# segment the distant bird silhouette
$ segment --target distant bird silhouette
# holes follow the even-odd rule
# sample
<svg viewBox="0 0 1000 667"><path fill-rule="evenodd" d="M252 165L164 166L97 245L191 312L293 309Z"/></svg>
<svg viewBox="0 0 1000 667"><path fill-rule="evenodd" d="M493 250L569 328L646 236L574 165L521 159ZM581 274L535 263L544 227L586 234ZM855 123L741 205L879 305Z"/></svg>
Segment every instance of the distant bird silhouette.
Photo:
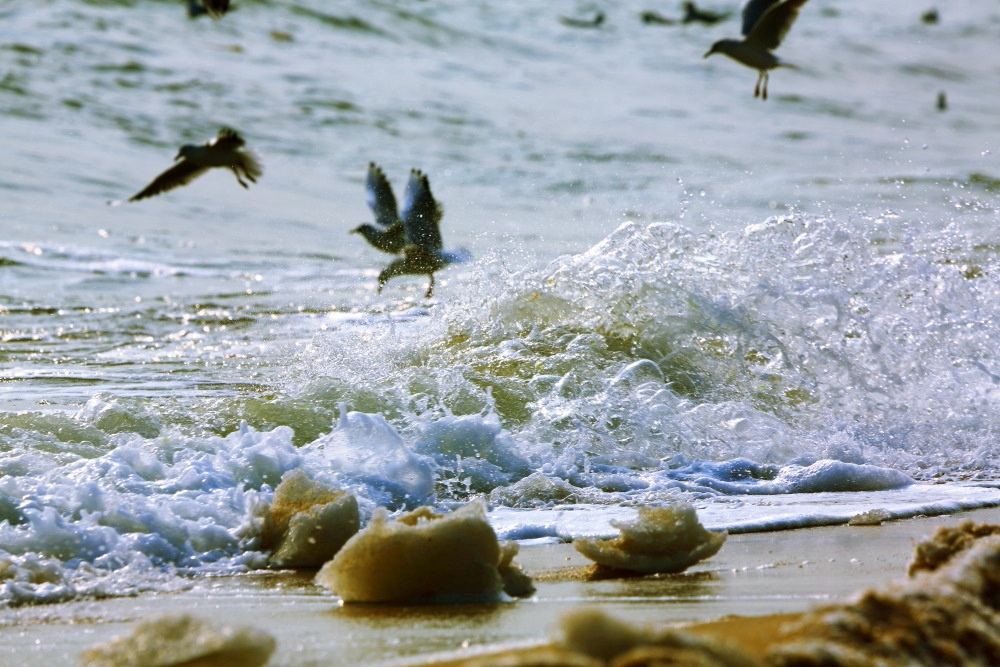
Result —
<svg viewBox="0 0 1000 667"><path fill-rule="evenodd" d="M675 25L678 21L662 15L655 11L648 10L640 13L640 20L647 25Z"/></svg>
<svg viewBox="0 0 1000 667"><path fill-rule="evenodd" d="M767 86L770 70L780 66L795 67L779 60L771 51L777 48L795 20L800 9L807 0L750 0L743 9L742 40L724 39L714 43L704 57L717 53L721 53L747 66L758 70L759 75L754 90L754 96L767 100Z"/></svg>
<svg viewBox="0 0 1000 667"><path fill-rule="evenodd" d="M693 1L687 0L681 4L684 11L684 17L681 19L682 23L702 23L708 25L712 25L728 18L729 12L718 13L699 9Z"/></svg>
<svg viewBox="0 0 1000 667"><path fill-rule="evenodd" d="M218 167L231 169L242 187L249 188L243 177L253 183L262 173L262 168L253 152L241 149L245 144L244 140L235 130L224 127L219 130L217 136L201 145L183 145L175 158L176 164L159 175L143 189L131 197L128 201L136 201L159 194L189 183L210 169Z"/></svg>
<svg viewBox="0 0 1000 667"><path fill-rule="evenodd" d="M375 214L376 220L384 229L373 228L375 232L381 232L382 236L374 235L378 242L373 241L366 232L361 232L376 248L390 252L387 248L396 246L396 240L386 241L384 235L395 229L394 225L398 223L403 229L403 242L400 251L403 256L392 262L381 271L378 277L378 293L392 277L404 275L427 275L430 281L424 297L431 298L435 284L434 273L450 263L468 260L468 253L463 250L444 251L439 225L443 214L442 208L431 192L427 176L418 169L411 170L405 191L400 216L396 216L395 201L387 180L377 166L370 164L366 182L369 204ZM386 225L382 224L395 218L396 222Z"/></svg>
<svg viewBox="0 0 1000 667"><path fill-rule="evenodd" d="M218 19L229 10L229 0L188 0L188 16L192 18L207 14L214 19Z"/></svg>
<svg viewBox="0 0 1000 667"><path fill-rule="evenodd" d="M681 4L685 14L681 19L677 20L664 16L655 11L645 11L640 14L640 18L645 24L670 25L696 23L701 23L707 25L712 25L728 18L730 14L726 12L719 13L703 10L699 8L691 0L687 0Z"/></svg>
<svg viewBox="0 0 1000 667"><path fill-rule="evenodd" d="M373 162L369 164L365 183L367 196L367 203L374 215L376 225L365 223L353 229L351 233L359 233L374 247L387 253L398 254L402 251L406 243L403 223L398 214L397 203L391 186L380 167Z"/></svg>
<svg viewBox="0 0 1000 667"><path fill-rule="evenodd" d="M560 17L560 22L568 27L585 28L595 28L601 26L605 19L605 14L599 10L592 19L580 19L568 17Z"/></svg>

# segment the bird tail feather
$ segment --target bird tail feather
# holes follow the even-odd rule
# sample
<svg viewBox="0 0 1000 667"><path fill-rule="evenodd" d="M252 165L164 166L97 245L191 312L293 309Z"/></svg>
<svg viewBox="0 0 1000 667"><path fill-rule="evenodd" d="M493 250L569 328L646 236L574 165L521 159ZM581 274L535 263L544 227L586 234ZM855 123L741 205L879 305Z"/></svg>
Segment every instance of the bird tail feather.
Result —
<svg viewBox="0 0 1000 667"><path fill-rule="evenodd" d="M263 173L263 168L260 160L260 156L254 151L241 151L240 154L243 158L246 169L250 176L255 179L260 177Z"/></svg>

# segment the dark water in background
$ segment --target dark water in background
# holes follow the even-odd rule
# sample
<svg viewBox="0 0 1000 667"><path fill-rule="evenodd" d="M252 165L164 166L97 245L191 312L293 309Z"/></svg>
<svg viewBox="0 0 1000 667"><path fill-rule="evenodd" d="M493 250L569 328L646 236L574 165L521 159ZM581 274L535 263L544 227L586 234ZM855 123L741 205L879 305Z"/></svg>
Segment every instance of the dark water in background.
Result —
<svg viewBox="0 0 1000 667"><path fill-rule="evenodd" d="M746 494L853 490L869 500L904 479L994 482L997 478L996 414L1000 381L997 264L1000 6L970 0L949 2L936 26L919 21L924 7L907 2L809 2L779 53L800 69L774 71L767 103L752 99L754 72L721 57L701 58L713 40L738 33L736 18L715 27L643 25L640 10L680 15L673 4L616 3L599 30L567 28L558 16L590 16L596 3L362 2L242 2L221 21L187 19L181 2L0 2L0 544L23 579L3 599L58 599L93 586L80 563L104 572L254 567L260 562L247 520L292 466L355 491L366 506L456 500L486 493L497 508L579 502L615 508L688 496L718 510ZM371 159L382 165L399 193L411 166L425 170L444 209L445 244L469 248L476 260L442 270L434 300L423 301L424 279L398 279L376 296L375 277L387 259L346 231L366 218L363 172ZM115 206L168 166L179 144L204 141L223 124L238 128L264 159L265 177L245 192L221 171L153 200ZM49 561L63 574L54 593L24 582ZM977 503L977 489L956 494Z"/></svg>

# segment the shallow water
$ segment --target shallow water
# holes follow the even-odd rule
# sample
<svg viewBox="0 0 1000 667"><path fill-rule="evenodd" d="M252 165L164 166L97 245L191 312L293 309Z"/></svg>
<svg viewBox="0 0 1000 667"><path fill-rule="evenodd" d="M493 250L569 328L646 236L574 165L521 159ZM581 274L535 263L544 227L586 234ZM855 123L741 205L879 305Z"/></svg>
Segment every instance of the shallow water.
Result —
<svg viewBox="0 0 1000 667"><path fill-rule="evenodd" d="M247 626L272 635L279 645L268 665L301 667L370 664L401 666L434 663L429 654L467 657L486 650L536 644L550 640L560 617L583 606L596 608L641 627L657 628L721 618L748 624L748 617L800 612L857 596L864 589L902 580L916 541L925 539L937 527L956 523L954 516L898 521L880 528L831 527L772 534L731 535L719 554L681 574L636 578L597 578L590 576L590 563L569 544L523 547L516 558L534 578L539 592L529 601L488 604L436 605L340 605L311 582L310 576L288 572L202 578L187 590L92 602L84 600L61 605L26 606L10 610L0 619L0 632L5 635L0 660L27 667L75 663L80 651L134 631L138 622L177 612L224 622L231 627ZM997 509L966 514L975 521L997 521Z"/></svg>
<svg viewBox="0 0 1000 667"><path fill-rule="evenodd" d="M0 222L0 547L9 565L2 602L46 601L165 585L162 572L241 571L264 563L251 521L284 473L295 467L358 494L364 509L457 503L482 494L504 514L575 506L585 518L567 533L547 518L509 528L511 536L559 536L607 530L606 517L646 502L693 499L718 527L843 521L847 511L815 511L816 493L851 493L850 512L889 505L898 517L920 513L939 500L896 502L887 491L943 480L956 507L996 503L997 301L997 165L1000 10L967 0L949 3L937 25L924 25L910 2L809 2L779 53L799 68L774 71L767 103L751 97L754 72L721 57L700 57L715 39L737 33L736 19L714 27L642 25L640 1L616 4L599 30L568 28L558 16L592 14L588 3L519 7L463 2L242 2L222 20L188 19L180 2L54 0L0 6L0 126L3 132ZM381 164L400 195L409 168L424 169L444 207L445 246L468 248L474 260L442 270L433 300L423 300L424 278L398 279L377 296L374 278L388 260L347 230L367 218L362 179L371 160ZM264 160L265 176L245 192L221 170L152 200L114 206L168 166L179 144L206 140L223 124L238 128ZM792 498L778 511L756 496Z"/></svg>

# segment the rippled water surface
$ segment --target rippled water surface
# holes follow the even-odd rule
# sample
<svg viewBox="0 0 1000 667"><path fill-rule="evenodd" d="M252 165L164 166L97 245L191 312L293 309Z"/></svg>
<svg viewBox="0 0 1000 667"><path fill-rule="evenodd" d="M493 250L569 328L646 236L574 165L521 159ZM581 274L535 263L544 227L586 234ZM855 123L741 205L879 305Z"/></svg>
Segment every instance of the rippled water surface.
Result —
<svg viewBox="0 0 1000 667"><path fill-rule="evenodd" d="M2 599L59 599L92 587L80 564L105 572L257 567L262 561L246 521L292 467L356 492L365 510L487 497L495 508L627 507L685 497L717 512L747 495L801 493L802 523L814 512L804 492L870 493L938 480L993 485L997 482L998 259L1000 8L970 0L949 2L932 25L911 2L809 1L779 52L798 68L773 71L766 103L751 96L756 73L724 57L701 58L714 40L739 34L734 3L713 6L735 14L717 26L643 24L642 10L680 17L679 3L558 3L242 1L222 20L188 19L183 2L49 0L0 3L0 552L20 572ZM389 260L348 230L370 218L362 185L369 160L381 164L400 197L409 168L423 168L444 208L444 245L469 249L473 260L441 270L433 299L424 299L425 278L399 278L376 295L376 274ZM264 162L265 175L245 192L221 169L152 200L120 204L171 163L179 145L211 138L222 124L237 128ZM601 8L608 17L599 28L568 28L559 17L588 18ZM35 586L48 562L60 573L57 592ZM547 535L541 523L511 527L511 535Z"/></svg>

